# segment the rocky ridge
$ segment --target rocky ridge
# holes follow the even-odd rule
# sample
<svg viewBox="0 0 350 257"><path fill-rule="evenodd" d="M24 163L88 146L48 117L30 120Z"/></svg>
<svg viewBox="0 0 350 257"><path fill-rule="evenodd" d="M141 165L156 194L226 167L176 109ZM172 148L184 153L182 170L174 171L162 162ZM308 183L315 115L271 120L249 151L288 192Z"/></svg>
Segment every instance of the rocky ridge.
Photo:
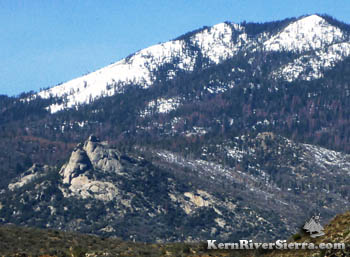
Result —
<svg viewBox="0 0 350 257"><path fill-rule="evenodd" d="M309 145L296 143L271 133L262 133L255 136L244 136L235 138L220 145L207 145L200 156L184 156L163 150L139 148L127 153L123 153L92 136L86 142L77 145L67 162L60 168L37 166L28 173L31 177L23 180L23 176L15 179L7 191L2 191L0 195L0 218L2 223L47 227L113 236L117 236L127 239L134 238L141 241L195 241L211 238L230 240L240 238L271 239L294 233L307 216L316 211L320 212L325 221L342 210L349 202L348 192L350 159L348 155ZM265 206L273 206L269 211Z"/></svg>

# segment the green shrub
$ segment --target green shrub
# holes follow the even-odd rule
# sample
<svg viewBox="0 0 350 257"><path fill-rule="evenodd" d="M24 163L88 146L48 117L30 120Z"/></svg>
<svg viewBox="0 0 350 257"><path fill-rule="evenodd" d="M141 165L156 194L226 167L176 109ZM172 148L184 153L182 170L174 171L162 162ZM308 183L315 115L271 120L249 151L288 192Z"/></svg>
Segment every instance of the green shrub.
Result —
<svg viewBox="0 0 350 257"><path fill-rule="evenodd" d="M300 239L301 239L301 235L298 233L297 233L292 236L292 237L294 241L296 241Z"/></svg>

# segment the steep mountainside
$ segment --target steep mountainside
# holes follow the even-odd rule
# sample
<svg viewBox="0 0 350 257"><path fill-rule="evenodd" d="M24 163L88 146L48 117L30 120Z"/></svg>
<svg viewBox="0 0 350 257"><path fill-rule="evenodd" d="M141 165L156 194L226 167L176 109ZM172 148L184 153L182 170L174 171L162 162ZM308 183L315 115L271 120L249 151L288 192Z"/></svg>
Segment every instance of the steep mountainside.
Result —
<svg viewBox="0 0 350 257"><path fill-rule="evenodd" d="M9 184L7 189L2 190L0 197L0 219L4 223L56 228L104 235L121 237L125 239L134 238L140 241L196 241L214 237L219 239L234 240L239 238L272 239L295 232L308 215L318 210L326 220L349 205L349 182L350 156L309 145L298 144L270 133L263 133L254 137L246 136L225 142L220 145L209 145L203 148L201 156L186 157L168 151L141 147L127 154L123 153L92 136L84 144L80 144L74 149L68 162L59 169L46 166L34 166Z"/></svg>

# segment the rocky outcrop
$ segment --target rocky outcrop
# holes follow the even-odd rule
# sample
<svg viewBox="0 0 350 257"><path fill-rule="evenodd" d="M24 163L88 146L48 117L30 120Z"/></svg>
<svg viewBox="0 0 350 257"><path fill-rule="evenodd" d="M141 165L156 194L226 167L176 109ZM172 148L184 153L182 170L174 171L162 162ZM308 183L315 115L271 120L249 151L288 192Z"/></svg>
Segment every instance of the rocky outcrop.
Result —
<svg viewBox="0 0 350 257"><path fill-rule="evenodd" d="M110 201L114 199L118 194L118 190L112 183L108 182L99 181L93 180L88 179L85 175L81 175L80 176L73 178L70 185L69 189L71 190L72 194L80 197L84 199L93 197L94 198L100 200L106 201Z"/></svg>
<svg viewBox="0 0 350 257"><path fill-rule="evenodd" d="M72 153L68 163L63 166L60 172L60 173L63 178L63 184L67 184L71 183L72 179L78 176L88 170L92 168L92 165L85 151L79 148L76 148Z"/></svg>
<svg viewBox="0 0 350 257"><path fill-rule="evenodd" d="M211 238L226 240L249 238L262 240L285 237L296 231L301 221L317 207L314 202L321 201L320 214L325 221L331 216L349 206L348 193L350 156L318 147L297 143L277 135L265 132L254 136L237 137L220 145L209 145L203 150L206 160L183 156L168 151L145 148L137 148L121 153L92 135L86 142L77 145L66 164L60 170L49 168L35 166L8 186L8 190L0 191L0 222L50 227L118 237L126 239L134 238L139 241L193 241ZM217 160L226 160L221 164Z"/></svg>
<svg viewBox="0 0 350 257"><path fill-rule="evenodd" d="M97 179L98 177L102 177L106 178L105 174L112 173L119 173L122 167L119 161L119 154L114 150L106 147L106 143L100 141L94 136L90 136L88 140L83 144L79 144L72 153L68 163L63 166L59 172L62 177L63 184L68 185L68 190L63 191L65 195L72 195L80 197L84 199L91 197L101 200L110 201L118 194L118 190L114 184L108 181L102 181ZM98 176L101 172L105 176Z"/></svg>
<svg viewBox="0 0 350 257"><path fill-rule="evenodd" d="M8 185L8 189L13 190L14 190L17 188L23 187L25 185L39 178L45 174L48 171L49 167L47 166L42 166L35 164L31 167L18 178L14 181Z"/></svg>
<svg viewBox="0 0 350 257"><path fill-rule="evenodd" d="M116 172L116 173L120 172L121 168L120 161L119 163L120 157L120 155L116 150L110 149L106 147L106 143L102 142L98 142L100 141L94 136L90 136L88 140L84 143L83 148L93 166L94 169L98 169L102 170L106 172Z"/></svg>

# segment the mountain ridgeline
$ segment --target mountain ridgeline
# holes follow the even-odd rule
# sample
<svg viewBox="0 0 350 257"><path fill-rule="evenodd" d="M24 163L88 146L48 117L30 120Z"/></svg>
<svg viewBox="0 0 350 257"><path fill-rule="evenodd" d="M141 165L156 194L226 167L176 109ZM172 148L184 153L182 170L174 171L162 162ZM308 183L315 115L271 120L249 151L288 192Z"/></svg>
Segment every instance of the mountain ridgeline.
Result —
<svg viewBox="0 0 350 257"><path fill-rule="evenodd" d="M37 93L24 93L17 97L0 96L0 174L0 222L77 231L144 241L196 241L216 238L233 240L242 238L270 240L293 233L316 210L327 220L349 206L350 128L350 26L326 15L309 15L296 18L258 24L245 22L238 24L227 22L193 31L168 42L146 48L102 69Z"/></svg>

